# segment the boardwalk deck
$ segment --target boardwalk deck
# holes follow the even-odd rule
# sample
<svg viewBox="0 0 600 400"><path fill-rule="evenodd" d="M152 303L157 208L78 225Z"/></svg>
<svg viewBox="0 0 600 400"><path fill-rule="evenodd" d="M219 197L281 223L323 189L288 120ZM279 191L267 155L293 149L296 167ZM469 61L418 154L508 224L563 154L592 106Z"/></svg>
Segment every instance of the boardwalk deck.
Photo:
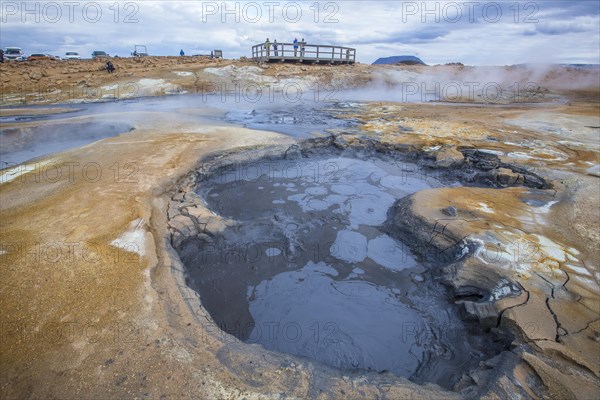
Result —
<svg viewBox="0 0 600 400"><path fill-rule="evenodd" d="M265 42L252 47L252 59L258 62L289 62L312 63L345 64L354 64L356 56L356 49L341 46L321 45L317 45L305 44L303 51L300 42L295 49L293 43L271 43L267 46Z"/></svg>

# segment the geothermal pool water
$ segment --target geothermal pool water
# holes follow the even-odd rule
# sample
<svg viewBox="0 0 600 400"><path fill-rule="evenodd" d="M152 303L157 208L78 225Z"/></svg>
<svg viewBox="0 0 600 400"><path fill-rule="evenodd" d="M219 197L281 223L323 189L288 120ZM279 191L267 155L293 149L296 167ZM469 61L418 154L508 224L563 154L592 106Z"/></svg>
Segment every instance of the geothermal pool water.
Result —
<svg viewBox="0 0 600 400"><path fill-rule="evenodd" d="M223 168L200 183L198 191L212 211L238 223L212 239L186 241L179 253L187 269L188 285L199 293L202 303L221 329L248 343L258 343L267 349L309 358L345 370L386 371L421 382L434 382L449 388L466 370L499 349L499 345L461 320L456 307L448 300L445 288L432 278L430 269L416 258L406 245L386 234L382 227L389 209L397 199L423 189L444 186L441 182L423 173L413 164L376 158L315 157L296 160L263 161Z"/></svg>
<svg viewBox="0 0 600 400"><path fill-rule="evenodd" d="M210 108L214 113L197 117L192 114L179 114L180 121L229 123L253 129L266 130L285 134L296 137L309 137L315 134L322 134L328 129L350 128L356 125L355 121L338 117L359 105L357 103L343 102L329 102L317 103L306 100L298 101L291 108L289 103L278 101L265 101L248 104L239 102L233 97L224 99L220 96L185 95L160 98L142 98L119 102L84 103L56 105L67 111L62 113L35 113L30 115L5 116L0 118L0 124L13 124L9 127L0 127L0 169L22 163L35 158L78 147L106 138L116 136L132 129L140 118L140 112L166 112L177 113L184 109ZM93 117L92 121L78 122L71 119ZM31 106L32 112L42 107Z"/></svg>
<svg viewBox="0 0 600 400"><path fill-rule="evenodd" d="M117 136L133 129L130 124L118 122L80 122L65 124L52 124L28 127L17 127L0 129L0 168L19 164L38 157L86 145L105 138Z"/></svg>
<svg viewBox="0 0 600 400"><path fill-rule="evenodd" d="M343 114L361 105L357 103L340 101L320 104L307 102L301 102L294 104L260 104L250 110L246 109L235 109L226 113L225 120L232 123L239 124L251 129L272 131L298 137L308 137L317 132L323 132L328 129L349 129L357 125L356 121L350 119L338 118Z"/></svg>

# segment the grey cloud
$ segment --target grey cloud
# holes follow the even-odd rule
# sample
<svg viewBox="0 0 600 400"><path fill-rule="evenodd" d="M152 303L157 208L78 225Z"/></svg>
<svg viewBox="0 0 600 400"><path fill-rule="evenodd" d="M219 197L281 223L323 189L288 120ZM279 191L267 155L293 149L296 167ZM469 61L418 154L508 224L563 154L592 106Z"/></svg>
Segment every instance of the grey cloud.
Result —
<svg viewBox="0 0 600 400"><path fill-rule="evenodd" d="M573 24L540 24L535 27L535 31L541 34L550 35L560 35L570 33L574 33L585 32L589 30L579 25Z"/></svg>
<svg viewBox="0 0 600 400"><path fill-rule="evenodd" d="M357 39L353 41L354 44L359 45L387 44L398 43L415 44L426 43L445 36L450 31L439 27L434 27L429 29L423 29L419 31L411 32L412 31L400 32L394 32L388 33L384 36L380 38Z"/></svg>
<svg viewBox="0 0 600 400"><path fill-rule="evenodd" d="M539 8L541 12L553 12L556 17L572 18L574 17L587 15L592 16L600 14L600 2L593 0L562 0L558 1L540 1L534 2Z"/></svg>

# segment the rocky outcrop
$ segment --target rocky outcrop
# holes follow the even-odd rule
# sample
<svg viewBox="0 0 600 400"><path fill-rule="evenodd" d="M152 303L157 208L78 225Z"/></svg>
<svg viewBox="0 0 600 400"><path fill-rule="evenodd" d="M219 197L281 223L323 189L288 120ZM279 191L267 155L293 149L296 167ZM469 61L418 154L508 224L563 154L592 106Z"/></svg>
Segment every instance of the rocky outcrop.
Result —
<svg viewBox="0 0 600 400"><path fill-rule="evenodd" d="M437 153L436 157L435 166L439 168L451 168L461 166L464 162L465 158L463 154L453 146L445 146Z"/></svg>
<svg viewBox="0 0 600 400"><path fill-rule="evenodd" d="M461 194L453 189L439 189L420 192L398 201L389 211L387 225L389 233L408 244L415 253L428 260L442 280L451 288L456 304L461 306L466 319L474 321L483 329L507 343L506 351L464 375L454 388L466 397L512 398L517 392L521 398L573 398L585 394L592 397L600 382L600 373L597 362L597 346L600 324L597 313L585 306L584 296L598 302L598 295L570 288L567 261L577 263L576 252L547 239L532 227L526 227L516 218L511 221L509 217L525 207L522 201L523 192L512 189L461 188ZM525 184L526 179L514 171L488 164L490 169L479 174L494 179L494 186ZM530 241L510 253L508 248L525 239ZM534 256L523 259L523 253L527 247ZM502 226L501 234L495 231L495 226Z"/></svg>
<svg viewBox="0 0 600 400"><path fill-rule="evenodd" d="M197 238L206 241L210 241L212 237L221 233L228 227L235 226L235 221L226 219L210 211L206 206L202 198L193 191L196 186L196 175L188 177L185 185L181 186L178 192L172 195L168 208L168 222L172 240L172 246L177 249L181 247L186 240Z"/></svg>

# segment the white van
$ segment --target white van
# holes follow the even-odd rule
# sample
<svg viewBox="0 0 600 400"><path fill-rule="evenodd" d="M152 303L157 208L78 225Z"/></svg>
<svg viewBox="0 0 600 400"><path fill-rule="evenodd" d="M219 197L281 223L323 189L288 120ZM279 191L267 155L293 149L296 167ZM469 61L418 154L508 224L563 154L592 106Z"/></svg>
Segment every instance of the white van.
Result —
<svg viewBox="0 0 600 400"><path fill-rule="evenodd" d="M15 47L7 47L5 51L4 52L4 57L6 60L13 61L23 61L26 59L23 52L21 48Z"/></svg>
<svg viewBox="0 0 600 400"><path fill-rule="evenodd" d="M68 60L79 60L81 59L80 55L76 52L66 52L64 57L63 58L63 59Z"/></svg>

